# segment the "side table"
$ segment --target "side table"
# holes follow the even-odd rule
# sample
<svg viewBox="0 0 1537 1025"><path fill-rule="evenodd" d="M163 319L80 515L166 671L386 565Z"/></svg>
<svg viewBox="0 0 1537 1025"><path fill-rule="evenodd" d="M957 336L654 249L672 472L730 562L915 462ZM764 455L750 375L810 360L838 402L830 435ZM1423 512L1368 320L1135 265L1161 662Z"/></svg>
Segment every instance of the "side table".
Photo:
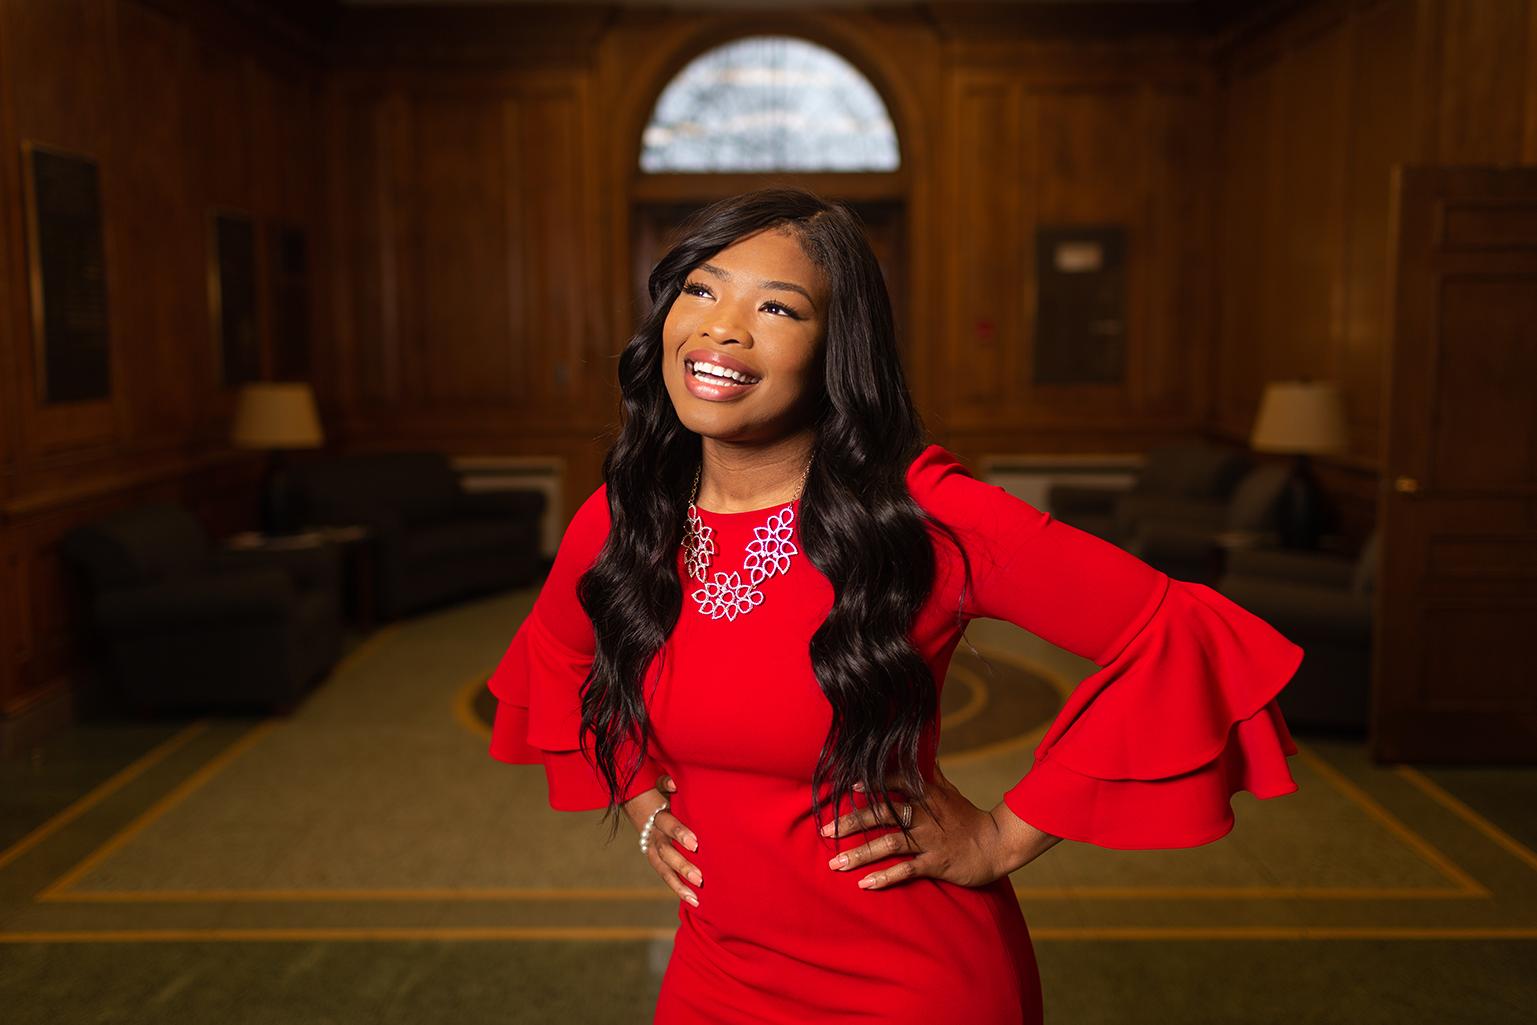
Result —
<svg viewBox="0 0 1537 1025"><path fill-rule="evenodd" d="M347 620L352 626L365 633L372 630L376 621L376 577L375 530L365 525L311 525L292 535L266 535L257 531L241 532L223 540L224 547L234 550L254 548L276 550L315 547L327 544L338 546L342 561L344 612Z"/></svg>

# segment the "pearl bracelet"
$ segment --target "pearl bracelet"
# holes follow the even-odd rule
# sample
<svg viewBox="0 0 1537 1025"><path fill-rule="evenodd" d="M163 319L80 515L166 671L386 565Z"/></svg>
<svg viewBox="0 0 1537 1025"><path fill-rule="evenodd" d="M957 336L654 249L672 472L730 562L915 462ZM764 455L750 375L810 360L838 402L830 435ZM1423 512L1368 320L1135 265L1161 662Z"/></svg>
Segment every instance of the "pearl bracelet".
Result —
<svg viewBox="0 0 1537 1025"><path fill-rule="evenodd" d="M657 814L669 807L669 801L664 798L664 803L652 812L648 817L641 831L639 841L640 849L643 854L648 851L649 839Z"/></svg>

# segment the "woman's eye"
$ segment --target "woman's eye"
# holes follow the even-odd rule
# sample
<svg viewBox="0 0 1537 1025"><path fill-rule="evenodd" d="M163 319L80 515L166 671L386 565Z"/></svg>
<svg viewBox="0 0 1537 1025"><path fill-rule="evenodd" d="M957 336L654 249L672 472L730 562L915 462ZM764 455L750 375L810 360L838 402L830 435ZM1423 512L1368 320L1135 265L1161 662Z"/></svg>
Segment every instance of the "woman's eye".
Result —
<svg viewBox="0 0 1537 1025"><path fill-rule="evenodd" d="M764 304L764 309L775 309L783 311L783 314L795 319L801 319L797 310L777 301L770 300ZM688 282L682 287L681 291L687 294L703 296L712 296L708 287L696 282Z"/></svg>

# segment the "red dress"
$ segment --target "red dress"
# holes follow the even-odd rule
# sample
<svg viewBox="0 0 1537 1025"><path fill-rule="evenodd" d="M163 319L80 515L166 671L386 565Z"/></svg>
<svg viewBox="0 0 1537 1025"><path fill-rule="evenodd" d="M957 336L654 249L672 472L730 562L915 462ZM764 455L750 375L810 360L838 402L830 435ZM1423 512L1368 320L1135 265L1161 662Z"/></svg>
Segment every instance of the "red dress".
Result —
<svg viewBox="0 0 1537 1025"><path fill-rule="evenodd" d="M806 556L798 532L789 570L762 581L763 603L731 620L701 613L679 554L684 603L659 674L653 658L645 687L654 750L625 799L654 786L663 770L678 780L670 808L700 837L697 853L672 842L702 872L698 909L679 899L674 948L655 1011L655 1025L798 1025L827 1021L917 1025L1036 1025L1042 1016L1040 983L1027 926L1008 875L975 889L925 877L863 891L856 880L910 855L892 855L841 873L827 867L828 858L897 828L886 825L837 839L821 837L809 814L811 776L832 715L814 676L807 645L833 603L832 587ZM930 444L911 465L907 483L918 504L960 532L973 566L973 591L957 619L963 575L959 555L947 537L933 532L938 570L934 588L910 635L941 684L967 618L1007 620L1102 667L1078 685L1036 749L1034 765L1003 797L1020 819L1066 839L1121 849L1189 847L1217 840L1234 826L1230 798L1240 788L1265 799L1297 790L1286 759L1297 751L1273 699L1301 663L1302 649L1262 620L1206 586L1175 580L1120 549L970 475L949 451ZM575 596L576 579L596 557L609 526L606 489L600 486L573 518L539 598L488 683L499 702L489 754L503 761L544 765L552 808L574 812L606 804L600 779L578 746L579 690L594 651L592 628ZM746 545L776 508L727 514L699 511L717 543L709 573L739 570ZM922 773L930 779L937 735L925 738Z"/></svg>

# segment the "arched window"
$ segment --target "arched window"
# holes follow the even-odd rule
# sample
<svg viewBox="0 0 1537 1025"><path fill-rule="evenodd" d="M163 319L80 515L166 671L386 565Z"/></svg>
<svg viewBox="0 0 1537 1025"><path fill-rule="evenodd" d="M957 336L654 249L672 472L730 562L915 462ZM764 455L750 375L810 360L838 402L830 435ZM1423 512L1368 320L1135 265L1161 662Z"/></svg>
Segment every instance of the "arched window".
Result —
<svg viewBox="0 0 1537 1025"><path fill-rule="evenodd" d="M766 172L785 171L890 172L900 167L900 157L894 127L879 93L849 62L827 48L792 36L749 36L708 51L689 63L662 91L644 134L640 166L643 172Z"/></svg>

